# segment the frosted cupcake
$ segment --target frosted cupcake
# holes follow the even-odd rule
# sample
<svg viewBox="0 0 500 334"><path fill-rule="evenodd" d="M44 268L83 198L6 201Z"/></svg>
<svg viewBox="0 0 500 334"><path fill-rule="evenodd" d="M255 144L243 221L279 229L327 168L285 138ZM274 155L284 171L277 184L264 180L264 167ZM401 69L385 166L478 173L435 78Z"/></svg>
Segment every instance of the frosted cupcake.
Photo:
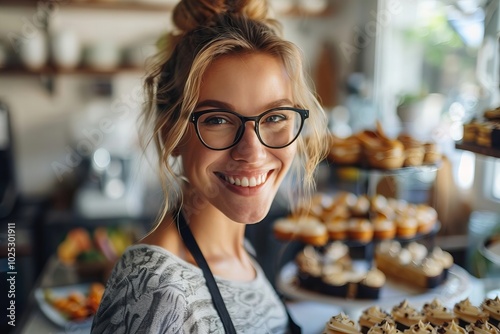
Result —
<svg viewBox="0 0 500 334"><path fill-rule="evenodd" d="M390 314L384 311L378 306L373 306L364 310L360 316L358 322L362 333L366 334L370 329L376 325L381 323L385 320L384 324L390 325L387 320L391 320L389 321L392 322L392 325L395 329L395 325L391 318Z"/></svg>
<svg viewBox="0 0 500 334"><path fill-rule="evenodd" d="M479 320L466 326L466 330L468 333L479 334L500 334L500 330L498 329L487 321L483 321Z"/></svg>
<svg viewBox="0 0 500 334"><path fill-rule="evenodd" d="M436 330L431 324L427 322L419 321L418 323L414 324L403 332L405 334L437 334Z"/></svg>
<svg viewBox="0 0 500 334"><path fill-rule="evenodd" d="M357 287L356 298L361 299L378 299L380 292L381 288L382 288L386 281L386 277L384 273L376 268L373 268L367 272L365 277L360 280Z"/></svg>
<svg viewBox="0 0 500 334"><path fill-rule="evenodd" d="M440 334L467 334L467 331L463 328L458 325L455 321L454 321L448 323L444 323L440 326L436 328L437 333Z"/></svg>
<svg viewBox="0 0 500 334"><path fill-rule="evenodd" d="M324 267L322 276L321 277L321 283L319 289L321 293L328 295L340 297L347 297L348 290L349 284L349 277L340 264L335 264Z"/></svg>
<svg viewBox="0 0 500 334"><path fill-rule="evenodd" d="M392 317L394 320L398 329L402 331L408 329L413 325L417 324L420 322L425 321L425 317L424 313L417 310L410 305L406 299L398 305L394 306L391 312Z"/></svg>
<svg viewBox="0 0 500 334"><path fill-rule="evenodd" d="M453 322L456 318L452 312L448 309L442 305L442 304L438 299L434 299L431 303L426 303L423 307L423 311L426 317L426 321L430 322L433 326L441 326L445 323L449 323Z"/></svg>
<svg viewBox="0 0 500 334"><path fill-rule="evenodd" d="M319 256L312 246L307 246L300 252L299 252L295 259L298 269L298 280L300 286L310 290L318 290L321 285L322 265L321 260Z"/></svg>
<svg viewBox="0 0 500 334"><path fill-rule="evenodd" d="M381 323L377 324L370 328L367 334L402 334L402 332L401 331L397 329L395 323L390 319L386 319L388 320L383 320Z"/></svg>
<svg viewBox="0 0 500 334"><path fill-rule="evenodd" d="M464 327L469 324L474 323L479 320L486 322L489 318L489 314L478 307L473 306L468 298L467 298L455 304L454 308L454 312L457 317L459 321L459 326Z"/></svg>
<svg viewBox="0 0 500 334"><path fill-rule="evenodd" d="M343 313L334 316L326 323L324 331L321 333L326 334L361 334L356 325L354 321L349 318L348 316Z"/></svg>
<svg viewBox="0 0 500 334"><path fill-rule="evenodd" d="M492 324L500 328L500 299L497 295L497 297L493 299L485 299L481 305L482 309L489 313L489 319L488 321Z"/></svg>

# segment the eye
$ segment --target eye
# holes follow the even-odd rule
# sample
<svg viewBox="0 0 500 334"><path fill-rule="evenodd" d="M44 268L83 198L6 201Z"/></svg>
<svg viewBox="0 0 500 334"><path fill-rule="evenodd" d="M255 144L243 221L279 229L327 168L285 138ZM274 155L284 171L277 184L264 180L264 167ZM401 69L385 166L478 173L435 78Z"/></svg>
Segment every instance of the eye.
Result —
<svg viewBox="0 0 500 334"><path fill-rule="evenodd" d="M229 123L229 121L227 118L220 116L210 116L202 120L202 123L209 125L220 125Z"/></svg>
<svg viewBox="0 0 500 334"><path fill-rule="evenodd" d="M287 116L282 114L270 114L266 116L264 122L269 123L276 123L281 122L287 120Z"/></svg>

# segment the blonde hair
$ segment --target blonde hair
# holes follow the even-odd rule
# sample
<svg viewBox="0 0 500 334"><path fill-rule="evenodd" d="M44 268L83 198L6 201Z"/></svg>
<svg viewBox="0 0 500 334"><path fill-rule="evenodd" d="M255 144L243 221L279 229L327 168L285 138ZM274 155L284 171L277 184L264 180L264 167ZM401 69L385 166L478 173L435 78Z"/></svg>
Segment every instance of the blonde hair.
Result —
<svg viewBox="0 0 500 334"><path fill-rule="evenodd" d="M288 200L292 209L310 198L315 188L314 173L318 164L326 155L326 115L309 85L303 66L303 56L299 48L292 43L281 38L279 24L269 16L266 2L262 0L219 1L197 0L183 0L173 10L173 20L178 30L169 35L164 46L158 53L150 65L145 81L146 99L143 117L153 134L147 142L153 140L159 157L160 177L166 198L159 222L174 208L182 202L181 186L182 178L175 170L175 166L172 162L176 148L189 125L189 116L193 112L198 100L202 76L215 59L226 55L261 53L268 54L281 60L290 78L293 89L293 101L296 106L310 111L310 115L304 126L303 132L307 137L306 141L302 135L297 140L297 155L289 174L289 188L285 193L290 195Z"/></svg>

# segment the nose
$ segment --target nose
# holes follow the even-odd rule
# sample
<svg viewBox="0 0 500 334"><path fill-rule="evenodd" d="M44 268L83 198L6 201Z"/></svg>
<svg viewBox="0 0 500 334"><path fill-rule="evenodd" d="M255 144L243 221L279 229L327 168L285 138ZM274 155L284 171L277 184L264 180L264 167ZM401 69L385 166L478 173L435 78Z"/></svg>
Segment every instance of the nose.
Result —
<svg viewBox="0 0 500 334"><path fill-rule="evenodd" d="M257 162L265 158L266 154L266 148L260 141L257 135L255 128L255 121L249 121L245 123L244 132L241 139L231 150L231 156L236 160L240 160L250 162Z"/></svg>

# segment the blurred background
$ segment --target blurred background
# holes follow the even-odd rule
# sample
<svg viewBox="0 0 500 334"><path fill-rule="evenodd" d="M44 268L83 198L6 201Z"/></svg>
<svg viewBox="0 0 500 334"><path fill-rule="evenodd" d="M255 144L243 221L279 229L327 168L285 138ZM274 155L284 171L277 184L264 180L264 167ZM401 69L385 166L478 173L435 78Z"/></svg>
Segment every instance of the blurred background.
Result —
<svg viewBox="0 0 500 334"><path fill-rule="evenodd" d="M170 15L176 0L0 0L0 214L2 242L8 239L6 224L15 223L17 275L19 318L27 306L30 292L52 258L57 255L70 261L77 252L70 243L60 247L71 230L81 227L92 235L99 228L106 227L108 238L123 246L147 231L155 219L162 202L162 191L158 184L155 159L140 147L137 125L143 99L142 88L146 59L155 52L160 37L171 28ZM439 212L441 242L457 254L456 260L465 266L473 237L484 237L498 226L500 210L500 148L491 147L482 152L456 147L463 137L465 124L482 117L484 111L499 106L498 53L499 12L497 0L270 0L270 6L283 25L285 37L296 43L304 52L308 72L329 117L329 127L337 137L346 137L366 129L374 129L378 120L388 136L395 137L403 131L422 141L435 142L445 158L439 168L399 177L389 191L392 196L430 203ZM265 222L249 228L248 237L254 242L266 273L273 279L282 258L272 258L271 253L283 256L282 247L271 235L270 223L287 212L278 200ZM350 190L375 185L357 170L339 170L325 163L318 170L322 191ZM115 237L131 230L135 233L132 239ZM2 267L7 265L7 256L2 249Z"/></svg>

